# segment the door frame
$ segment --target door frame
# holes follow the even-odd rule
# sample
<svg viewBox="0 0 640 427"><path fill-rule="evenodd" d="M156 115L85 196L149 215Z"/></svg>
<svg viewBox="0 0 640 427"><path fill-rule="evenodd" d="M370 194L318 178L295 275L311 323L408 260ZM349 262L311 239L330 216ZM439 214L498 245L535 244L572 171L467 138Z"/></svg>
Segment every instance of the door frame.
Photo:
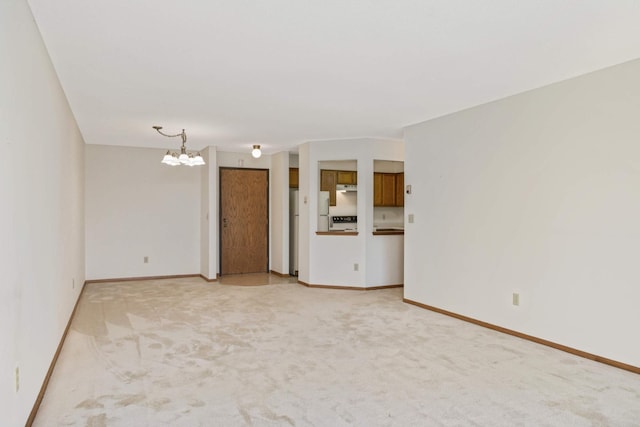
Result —
<svg viewBox="0 0 640 427"><path fill-rule="evenodd" d="M266 270L267 274L270 270L269 268L270 264L270 233L271 229L270 214L270 169L266 168L255 168L233 167L219 167L218 170L218 248L218 276L222 278L222 242L222 224L223 220L222 213L222 176L223 170L237 170L248 171L253 170L262 171L266 171L267 175L267 190L266 194L267 202L267 228L266 232L267 234L266 238L267 242L266 249L266 257L267 261Z"/></svg>

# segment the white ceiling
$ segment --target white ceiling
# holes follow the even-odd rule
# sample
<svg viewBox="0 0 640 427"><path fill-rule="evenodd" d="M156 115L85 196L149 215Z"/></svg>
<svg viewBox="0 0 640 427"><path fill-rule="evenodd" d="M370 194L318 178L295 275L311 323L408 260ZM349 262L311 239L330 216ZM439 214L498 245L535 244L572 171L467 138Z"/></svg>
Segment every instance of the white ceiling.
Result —
<svg viewBox="0 0 640 427"><path fill-rule="evenodd" d="M630 0L244 0L28 0L86 143L150 147L176 147L179 141L158 136L151 125L161 125L172 134L185 127L191 150L213 145L224 151L248 151L253 143L261 144L266 153L288 150L306 141L363 137L401 138L404 126L640 57L640 1Z"/></svg>

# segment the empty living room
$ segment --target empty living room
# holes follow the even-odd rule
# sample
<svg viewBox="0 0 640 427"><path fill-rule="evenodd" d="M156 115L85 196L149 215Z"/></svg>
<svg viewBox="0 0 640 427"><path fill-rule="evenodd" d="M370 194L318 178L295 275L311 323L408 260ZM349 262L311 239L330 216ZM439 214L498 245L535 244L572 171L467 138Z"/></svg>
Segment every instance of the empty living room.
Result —
<svg viewBox="0 0 640 427"><path fill-rule="evenodd" d="M370 1L151 1L3 0L0 4L0 352L0 426L640 426L640 340L636 339L640 296L640 42L640 3L631 1Z"/></svg>

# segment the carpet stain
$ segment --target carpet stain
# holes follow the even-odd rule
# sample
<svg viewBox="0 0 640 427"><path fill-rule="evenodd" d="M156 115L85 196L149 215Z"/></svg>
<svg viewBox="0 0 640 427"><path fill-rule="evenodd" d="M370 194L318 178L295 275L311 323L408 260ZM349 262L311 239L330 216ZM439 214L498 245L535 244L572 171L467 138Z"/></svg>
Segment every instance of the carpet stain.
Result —
<svg viewBox="0 0 640 427"><path fill-rule="evenodd" d="M132 395L124 395L127 397L120 398L115 404L118 406L122 407L127 406L138 403L144 400L144 395L142 394L136 394Z"/></svg>
<svg viewBox="0 0 640 427"><path fill-rule="evenodd" d="M141 379L147 376L149 372L145 371L141 371L143 370L136 372L128 371L124 373L128 381Z"/></svg>
<svg viewBox="0 0 640 427"><path fill-rule="evenodd" d="M171 339L167 337L162 336L156 333L148 332L143 332L139 334L143 337L148 338L152 340L158 341L162 344L167 347L171 347L174 343L175 342ZM160 345L158 344L152 344L155 345Z"/></svg>
<svg viewBox="0 0 640 427"><path fill-rule="evenodd" d="M76 404L76 408L91 409L100 408L104 408L103 404L94 399L86 399L78 404L77 406Z"/></svg>
<svg viewBox="0 0 640 427"><path fill-rule="evenodd" d="M106 427L107 425L107 419L106 414L103 413L98 415L88 417L86 425L86 427Z"/></svg>
<svg viewBox="0 0 640 427"><path fill-rule="evenodd" d="M197 399L193 399L189 401L188 404L193 407L201 407L205 406L205 402L201 400Z"/></svg>
<svg viewBox="0 0 640 427"><path fill-rule="evenodd" d="M253 425L252 418L248 411L245 408L241 407L240 406L239 411L243 418L246 426L251 426Z"/></svg>
<svg viewBox="0 0 640 427"><path fill-rule="evenodd" d="M160 399L155 399L151 401L149 406L152 408L157 410L162 408L164 406L171 402L171 399L165 398L158 398Z"/></svg>
<svg viewBox="0 0 640 427"><path fill-rule="evenodd" d="M289 417L285 415L278 415L271 411L265 408L264 411L265 412L268 419L274 421L278 425L283 425L287 424L291 426L295 426L295 421Z"/></svg>

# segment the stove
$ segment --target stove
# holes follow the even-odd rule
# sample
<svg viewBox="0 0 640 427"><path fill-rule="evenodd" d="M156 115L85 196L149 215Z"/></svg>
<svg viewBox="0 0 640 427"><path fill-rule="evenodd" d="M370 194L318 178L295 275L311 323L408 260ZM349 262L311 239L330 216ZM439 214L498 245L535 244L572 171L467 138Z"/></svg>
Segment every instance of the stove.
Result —
<svg viewBox="0 0 640 427"><path fill-rule="evenodd" d="M350 216L346 216L330 216L329 231L357 231L357 215Z"/></svg>

